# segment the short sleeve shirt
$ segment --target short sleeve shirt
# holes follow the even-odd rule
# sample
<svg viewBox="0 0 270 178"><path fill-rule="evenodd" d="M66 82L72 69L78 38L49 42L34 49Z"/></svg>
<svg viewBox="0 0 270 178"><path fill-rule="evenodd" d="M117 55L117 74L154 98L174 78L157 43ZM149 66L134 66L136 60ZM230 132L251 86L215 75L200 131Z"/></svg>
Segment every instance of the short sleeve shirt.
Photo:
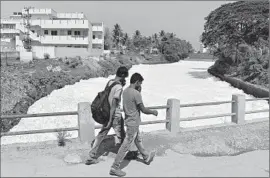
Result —
<svg viewBox="0 0 270 178"><path fill-rule="evenodd" d="M116 85L112 88L108 98L110 106L112 106L112 103L113 99L117 99L118 103L117 101L117 105L116 110L114 114L114 117L119 117L123 116L121 114L120 105L121 101L121 97L123 89L122 85L118 84ZM108 85L109 87L112 83L113 84L114 81L112 79L111 81L109 81Z"/></svg>
<svg viewBox="0 0 270 178"><path fill-rule="evenodd" d="M125 124L128 126L139 126L141 122L139 104L143 103L141 93L138 91L132 88L129 88L129 87L125 89L123 93L123 107L125 114Z"/></svg>

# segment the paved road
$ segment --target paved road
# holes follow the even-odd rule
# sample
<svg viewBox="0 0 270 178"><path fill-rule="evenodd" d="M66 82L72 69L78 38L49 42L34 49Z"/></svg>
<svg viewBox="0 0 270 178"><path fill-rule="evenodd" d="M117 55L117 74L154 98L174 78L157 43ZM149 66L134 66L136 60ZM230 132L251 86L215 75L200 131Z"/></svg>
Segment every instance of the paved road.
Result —
<svg viewBox="0 0 270 178"><path fill-rule="evenodd" d="M231 176L252 177L269 177L269 150L261 151L256 151L243 154L237 156L225 157L195 157L195 156L179 154L169 149L164 156L157 156L154 160L151 165L148 166L138 161L124 162L123 166L123 170L127 172L127 177L146 177L150 176L155 177L159 177L204 176L206 177L211 176L223 176L227 177ZM7 156L1 159L1 176L5 177L8 176L17 177L21 176L32 177L47 176L66 177L107 177L109 176L108 172L113 161L113 157L102 156L99 164L87 166L82 163L78 164L69 165L63 161L63 158L57 157L49 154L40 156L37 154L31 156L31 154L22 156L18 153L13 155L12 158Z"/></svg>

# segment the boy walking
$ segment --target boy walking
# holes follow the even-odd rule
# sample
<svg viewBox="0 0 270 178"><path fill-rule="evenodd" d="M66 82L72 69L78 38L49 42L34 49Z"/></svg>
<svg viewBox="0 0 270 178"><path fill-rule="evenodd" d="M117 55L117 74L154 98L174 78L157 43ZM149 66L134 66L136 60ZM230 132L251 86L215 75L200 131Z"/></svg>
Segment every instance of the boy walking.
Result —
<svg viewBox="0 0 270 178"><path fill-rule="evenodd" d="M157 116L158 114L157 110L152 110L145 108L143 103L142 98L140 91L141 89L141 85L144 79L138 72L132 75L130 82L130 86L124 90L123 95L123 107L125 115L126 136L121 146L118 151L117 155L113 164L110 171L110 175L120 176L121 177L127 174L120 169L120 164L123 160L127 152L128 152L133 141L141 154L142 154L145 164L150 164L155 156L155 152L147 152L143 146L142 141L139 130L139 126L141 122L140 111L145 114L151 114Z"/></svg>
<svg viewBox="0 0 270 178"><path fill-rule="evenodd" d="M128 69L125 67L119 67L116 73L116 75L115 79L109 81L107 85L108 86L112 85L114 82L118 82L120 84L115 85L111 90L108 98L110 105L110 116L109 121L107 125L103 125L102 128L99 133L95 139L94 143L91 150L89 154L89 158L87 160L85 164L87 165L94 164L98 163L97 156L97 152L99 147L101 143L107 135L112 126L118 139L118 143L116 144L120 145L122 143L125 136L124 123L122 116L121 109L120 111L121 95L123 90L123 86L126 84L125 78L128 77Z"/></svg>

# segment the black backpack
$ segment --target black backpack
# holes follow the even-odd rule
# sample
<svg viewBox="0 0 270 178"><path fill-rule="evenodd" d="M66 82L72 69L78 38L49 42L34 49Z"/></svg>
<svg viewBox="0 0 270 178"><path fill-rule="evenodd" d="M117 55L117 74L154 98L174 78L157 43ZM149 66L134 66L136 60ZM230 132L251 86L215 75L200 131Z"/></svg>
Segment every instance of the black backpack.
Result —
<svg viewBox="0 0 270 178"><path fill-rule="evenodd" d="M93 101L91 105L91 110L93 119L98 123L104 125L108 123L110 114L110 104L108 98L111 91L111 89L116 85L121 83L117 82L113 82L110 86L108 86L111 80L110 80L106 86L104 90L104 91L99 92L98 94Z"/></svg>

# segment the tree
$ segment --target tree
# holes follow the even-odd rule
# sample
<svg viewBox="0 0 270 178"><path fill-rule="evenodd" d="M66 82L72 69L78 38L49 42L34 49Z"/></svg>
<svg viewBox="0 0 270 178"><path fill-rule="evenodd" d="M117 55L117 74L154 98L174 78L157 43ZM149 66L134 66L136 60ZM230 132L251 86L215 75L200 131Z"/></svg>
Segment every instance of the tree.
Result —
<svg viewBox="0 0 270 178"><path fill-rule="evenodd" d="M163 30L161 30L159 34L159 35L161 39L164 35L165 37L165 31Z"/></svg>
<svg viewBox="0 0 270 178"><path fill-rule="evenodd" d="M187 41L186 40L182 40L178 38L172 33L167 33L165 34L164 34L160 42L160 44L158 48L160 52L164 55L165 59L169 61L170 62L176 62L189 56L190 53L193 52L193 48L191 44Z"/></svg>
<svg viewBox="0 0 270 178"><path fill-rule="evenodd" d="M114 43L117 48L118 49L119 49L119 45L121 41L123 34L122 30L119 24L115 24L114 27L112 34L113 40Z"/></svg>
<svg viewBox="0 0 270 178"><path fill-rule="evenodd" d="M141 37L141 32L138 30L135 31L135 36L140 37Z"/></svg>
<svg viewBox="0 0 270 178"><path fill-rule="evenodd" d="M245 44L252 45L261 38L264 40L267 40L269 35L269 20L268 16L269 8L269 1L241 1L239 2L231 3L223 5L212 12L205 18L206 22L204 26L204 31L202 35L202 42L206 48L208 47L215 52L214 54L218 56L223 56L226 58L233 58L233 56L236 56L234 62L239 63L238 58L239 51L238 50L240 44Z"/></svg>
<svg viewBox="0 0 270 178"><path fill-rule="evenodd" d="M133 43L136 48L141 48L142 42L142 38L141 34L139 30L136 30L133 36Z"/></svg>
<svg viewBox="0 0 270 178"><path fill-rule="evenodd" d="M174 33L170 33L169 37L172 38L174 38L176 35Z"/></svg>
<svg viewBox="0 0 270 178"><path fill-rule="evenodd" d="M126 32L123 36L122 41L121 39L121 44L124 46L126 46L127 40L128 42L129 37L127 33Z"/></svg>
<svg viewBox="0 0 270 178"><path fill-rule="evenodd" d="M159 34L155 33L152 38L153 39L154 47L158 47L159 46L159 42L158 35Z"/></svg>
<svg viewBox="0 0 270 178"><path fill-rule="evenodd" d="M110 50L112 46L113 42L112 35L108 27L105 27L104 34L104 49L106 50Z"/></svg>

